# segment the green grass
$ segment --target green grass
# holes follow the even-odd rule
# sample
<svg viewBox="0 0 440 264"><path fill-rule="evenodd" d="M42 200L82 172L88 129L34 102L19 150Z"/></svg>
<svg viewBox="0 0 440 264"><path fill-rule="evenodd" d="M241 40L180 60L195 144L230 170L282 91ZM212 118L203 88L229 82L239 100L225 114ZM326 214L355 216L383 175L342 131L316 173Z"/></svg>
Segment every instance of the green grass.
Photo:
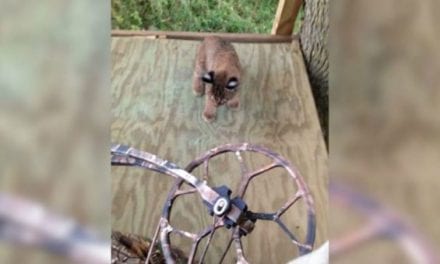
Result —
<svg viewBox="0 0 440 264"><path fill-rule="evenodd" d="M126 29L137 30L141 29L175 31L229 32L252 33L270 33L278 2L278 0L112 0L112 29Z"/></svg>

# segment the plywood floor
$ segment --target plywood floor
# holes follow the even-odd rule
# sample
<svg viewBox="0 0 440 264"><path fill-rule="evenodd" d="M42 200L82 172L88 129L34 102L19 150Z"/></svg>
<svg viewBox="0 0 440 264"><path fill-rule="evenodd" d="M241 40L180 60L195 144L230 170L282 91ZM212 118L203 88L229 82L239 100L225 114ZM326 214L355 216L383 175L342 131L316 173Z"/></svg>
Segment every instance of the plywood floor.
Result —
<svg viewBox="0 0 440 264"><path fill-rule="evenodd" d="M241 109L235 112L221 107L214 123L208 124L202 120L203 99L194 97L191 90L191 81L197 41L171 40L153 40L140 37L113 37L112 42L112 115L111 134L113 142L124 143L157 154L178 164L183 167L206 150L222 144L245 142L263 145L281 154L297 166L311 189L316 205L318 227L316 246L327 240L327 156L303 62L297 43L273 44L234 44L238 53L245 72L241 93ZM165 197L174 180L158 174L133 168L112 168L112 228L152 237ZM254 263L282 263L295 256L295 249L272 223L258 223L253 233L243 240L250 260ZM252 210L275 211L295 189L279 169L252 185L246 197ZM176 218L175 224L190 231L198 230L212 222L197 199L184 198L173 213ZM227 184L233 186L237 183L238 165L231 156L215 159L210 167L211 174L216 175L208 182L213 185ZM284 219L300 237L304 235L304 208L299 206ZM226 231L215 235L213 251L209 255L209 263L215 263L228 236ZM245 157L250 167L257 167L267 162L262 157L249 155ZM185 241L177 241L185 250ZM229 253L228 258L232 259L233 255Z"/></svg>
<svg viewBox="0 0 440 264"><path fill-rule="evenodd" d="M440 179L439 175L440 153L440 94L438 84L440 80L440 51L437 45L440 41L439 28L440 17L433 10L438 7L439 2L434 0L416 2L408 1L408 5L401 5L399 0L389 1L385 6L381 0L365 1L342 0L332 5L334 13L333 19L338 26L332 28L333 45L331 50L332 76L330 143L332 152L331 177L349 185L392 210L405 220L413 224L421 237L425 238L439 256L440 230L438 215L440 208ZM417 263L405 254L402 246L381 241L376 241L347 252L331 262L339 264L398 263ZM332 238L360 226L358 221L349 212L335 208L331 213L330 227ZM400 31L390 30L398 27L407 29Z"/></svg>

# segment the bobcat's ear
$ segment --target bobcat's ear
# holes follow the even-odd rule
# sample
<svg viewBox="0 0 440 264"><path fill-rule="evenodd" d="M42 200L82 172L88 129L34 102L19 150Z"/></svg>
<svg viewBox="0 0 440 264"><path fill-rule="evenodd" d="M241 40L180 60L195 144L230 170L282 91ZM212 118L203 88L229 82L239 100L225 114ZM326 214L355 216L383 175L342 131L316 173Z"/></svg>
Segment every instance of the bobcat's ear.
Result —
<svg viewBox="0 0 440 264"><path fill-rule="evenodd" d="M204 82L209 83L213 83L214 79L214 73L215 72L211 71L209 72L208 72L204 74L203 73L202 79Z"/></svg>

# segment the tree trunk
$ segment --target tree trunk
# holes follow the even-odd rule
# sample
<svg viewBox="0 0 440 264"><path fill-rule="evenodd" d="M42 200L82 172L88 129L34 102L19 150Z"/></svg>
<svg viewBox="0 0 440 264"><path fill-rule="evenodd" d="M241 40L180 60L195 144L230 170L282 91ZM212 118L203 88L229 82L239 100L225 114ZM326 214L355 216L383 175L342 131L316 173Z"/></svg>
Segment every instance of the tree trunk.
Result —
<svg viewBox="0 0 440 264"><path fill-rule="evenodd" d="M324 136L327 145L328 147L328 74L329 66L327 45L328 41L329 17L328 0L304 0L304 18L300 33L300 39L301 47L305 61L319 117Z"/></svg>

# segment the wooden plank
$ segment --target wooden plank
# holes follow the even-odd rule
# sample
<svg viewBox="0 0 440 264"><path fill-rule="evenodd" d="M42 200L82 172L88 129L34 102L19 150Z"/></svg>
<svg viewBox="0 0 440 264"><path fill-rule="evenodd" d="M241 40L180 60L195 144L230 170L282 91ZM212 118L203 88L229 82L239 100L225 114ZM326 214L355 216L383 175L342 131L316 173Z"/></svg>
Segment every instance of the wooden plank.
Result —
<svg viewBox="0 0 440 264"><path fill-rule="evenodd" d="M300 8L303 2L302 0L280 0L278 6L273 25L271 33L274 35L281 35L288 36L292 35L297 15Z"/></svg>
<svg viewBox="0 0 440 264"><path fill-rule="evenodd" d="M439 255L440 231L438 218L440 195L440 179L439 175L440 153L440 93L438 87L440 80L440 49L438 49L440 16L432 10L437 9L439 2L435 0L425 1L410 1L404 6L401 1L396 0L384 2L379 0L367 1L331 1L331 21L345 21L332 24L331 71L330 147L332 154L332 178L354 186L356 189L395 211L415 226L421 238L425 237ZM406 253L423 254L414 247L412 251L405 250L397 244L382 240L371 243L367 243L355 250L346 253L332 263L344 264L355 263L423 263L420 261L410 260ZM363 226L358 217L347 210L335 208L332 212L331 226L332 234L336 236ZM406 29L391 33L383 29L392 29L398 27ZM370 33L364 34L367 27ZM370 41L373 34L375 41ZM440 263L437 261L424 263Z"/></svg>
<svg viewBox="0 0 440 264"><path fill-rule="evenodd" d="M327 156L298 42L279 44L234 44L240 57L244 71L240 110L234 112L220 107L216 122L209 124L202 120L203 98L194 97L191 90L192 74L196 49L200 42L162 39L152 40L141 37L113 37L112 42L112 106L113 120L111 126L112 141L129 144L137 148L149 151L183 166L207 150L219 145L230 143L248 142L265 146L279 153L296 165L304 177L315 199L318 225L316 245L321 245L327 238ZM173 180L154 173L132 168L112 168L113 205L112 210L112 227L120 231L152 236L161 211L162 204ZM244 239L244 244L252 263L284 263L295 255L296 250L273 222L259 222L252 234ZM281 170L273 172L267 177L258 178L250 187L246 198L252 211L275 211L295 189L283 176ZM187 198L172 211L178 218L177 225L189 231L195 231L207 226L212 221L199 201ZM217 175L207 181L214 186L223 184L237 186L239 166L232 154L213 161L209 168L212 175ZM304 236L305 209L300 206L283 218L299 237ZM215 238L207 263L216 263L230 233L223 229ZM267 160L259 156L244 156L250 167L255 168L266 164ZM232 263L233 255L229 254L226 263ZM189 244L178 243L184 250Z"/></svg>
<svg viewBox="0 0 440 264"><path fill-rule="evenodd" d="M282 36L259 34L237 33L221 33L199 32L183 32L161 31L144 31L122 30L112 30L112 37L138 37L142 36L148 38L157 39L155 38L162 39L166 38L169 39L194 40L201 40L208 36L218 36L228 40L232 42L245 43L283 43L290 42L295 39L297 39L297 36L292 36L291 34L288 36Z"/></svg>

